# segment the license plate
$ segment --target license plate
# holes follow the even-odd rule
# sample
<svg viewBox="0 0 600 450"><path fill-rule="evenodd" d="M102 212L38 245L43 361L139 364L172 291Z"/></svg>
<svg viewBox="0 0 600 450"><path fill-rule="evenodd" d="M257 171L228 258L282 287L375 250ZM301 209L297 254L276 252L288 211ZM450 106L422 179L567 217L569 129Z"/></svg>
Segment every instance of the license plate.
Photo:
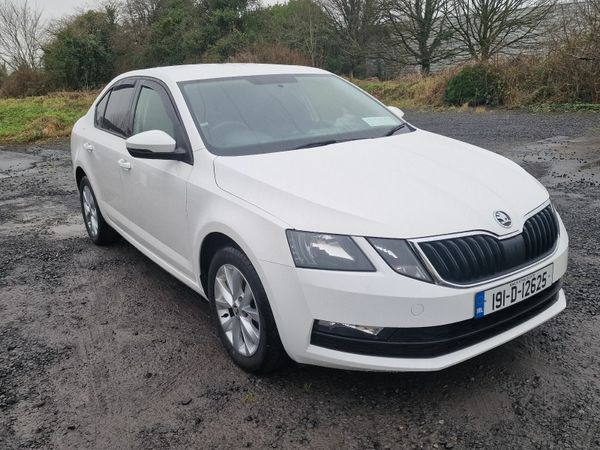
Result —
<svg viewBox="0 0 600 450"><path fill-rule="evenodd" d="M553 271L553 266L552 264L533 273L503 285L484 291L478 292L475 296L475 318L480 318L508 307L520 302L536 294L552 285Z"/></svg>

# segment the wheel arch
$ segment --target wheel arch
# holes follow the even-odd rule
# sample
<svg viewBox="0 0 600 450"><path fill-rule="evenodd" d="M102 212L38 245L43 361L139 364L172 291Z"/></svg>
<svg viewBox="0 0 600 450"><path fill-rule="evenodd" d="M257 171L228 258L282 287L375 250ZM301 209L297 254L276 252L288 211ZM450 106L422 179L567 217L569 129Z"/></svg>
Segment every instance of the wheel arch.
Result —
<svg viewBox="0 0 600 450"><path fill-rule="evenodd" d="M84 170L81 166L77 166L76 170L75 171L75 178L78 189L80 184L84 176L87 176L86 172Z"/></svg>
<svg viewBox="0 0 600 450"><path fill-rule="evenodd" d="M268 294L270 290L269 282L263 269L263 262L269 261L286 265L291 264L291 257L285 234L286 226L266 214L262 211L234 198L235 203L224 198L217 200L212 196L207 197L205 191L201 190L196 193L192 190L187 197L192 200L188 204L188 219L191 227L193 264L194 277L201 294L208 296L206 278L211 257L220 246L230 243L242 251L251 262Z"/></svg>
<svg viewBox="0 0 600 450"><path fill-rule="evenodd" d="M214 254L220 249L228 245L231 245L246 253L235 240L225 233L218 231L214 231L207 234L204 238L200 247L199 264L200 283L204 291L208 296L208 271Z"/></svg>

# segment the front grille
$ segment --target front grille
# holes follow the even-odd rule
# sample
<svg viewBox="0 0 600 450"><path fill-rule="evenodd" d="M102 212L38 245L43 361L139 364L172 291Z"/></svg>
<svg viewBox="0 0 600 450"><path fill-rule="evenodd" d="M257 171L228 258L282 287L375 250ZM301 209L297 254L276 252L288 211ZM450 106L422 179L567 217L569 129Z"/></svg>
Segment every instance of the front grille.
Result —
<svg viewBox="0 0 600 450"><path fill-rule="evenodd" d="M361 338L349 337L318 330L316 320L311 336L311 344L322 347L351 353L376 356L421 358L434 357L451 353L476 344L506 331L533 318L553 305L558 300L561 284L560 280L546 289L514 305L479 319L473 318L449 324L428 327L406 328L384 328L378 336Z"/></svg>
<svg viewBox="0 0 600 450"><path fill-rule="evenodd" d="M555 246L558 237L559 227L557 219L551 205L526 220L521 234L505 239L498 239L492 236L483 234L432 241L422 242L418 244L424 254L443 280L457 284L469 284L487 280L518 269L541 259L551 253Z"/></svg>

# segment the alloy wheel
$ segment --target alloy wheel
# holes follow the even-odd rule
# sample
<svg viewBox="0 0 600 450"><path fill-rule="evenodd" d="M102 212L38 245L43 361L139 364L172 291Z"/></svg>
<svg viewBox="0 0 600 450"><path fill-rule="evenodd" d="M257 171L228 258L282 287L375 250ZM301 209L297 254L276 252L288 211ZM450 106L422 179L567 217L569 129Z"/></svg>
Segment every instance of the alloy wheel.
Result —
<svg viewBox="0 0 600 450"><path fill-rule="evenodd" d="M223 264L216 273L214 289L215 304L220 324L229 342L238 353L247 357L251 356L257 351L260 341L260 317L255 298L251 288L243 274L234 266L230 264Z"/></svg>
<svg viewBox="0 0 600 450"><path fill-rule="evenodd" d="M99 224L98 219L98 211L95 200L90 188L87 185L83 187L82 196L82 202L85 221L88 229L93 238L97 237L98 233Z"/></svg>

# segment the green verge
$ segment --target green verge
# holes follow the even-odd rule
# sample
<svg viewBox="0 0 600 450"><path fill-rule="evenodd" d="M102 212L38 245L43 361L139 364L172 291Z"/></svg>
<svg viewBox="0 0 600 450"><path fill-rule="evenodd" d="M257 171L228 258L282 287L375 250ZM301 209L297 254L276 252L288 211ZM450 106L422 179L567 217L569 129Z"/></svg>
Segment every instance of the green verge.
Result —
<svg viewBox="0 0 600 450"><path fill-rule="evenodd" d="M62 92L40 97L31 97L20 99L0 99L0 144L14 144L55 139L68 137L75 121L86 113L98 92Z"/></svg>
<svg viewBox="0 0 600 450"><path fill-rule="evenodd" d="M524 110L534 112L600 112L600 104L594 103L543 103L541 104L536 104L524 107L523 108Z"/></svg>
<svg viewBox="0 0 600 450"><path fill-rule="evenodd" d="M525 112L539 113L550 112L600 112L600 103L553 103L549 102L543 103L519 104L490 107L486 105L479 107L470 107L466 104L461 106L451 106L445 103L444 98L445 90L451 75L442 73L432 77L409 77L395 81L349 80L387 105L397 106L403 109L425 111L482 112L486 110L499 109L517 110Z"/></svg>

